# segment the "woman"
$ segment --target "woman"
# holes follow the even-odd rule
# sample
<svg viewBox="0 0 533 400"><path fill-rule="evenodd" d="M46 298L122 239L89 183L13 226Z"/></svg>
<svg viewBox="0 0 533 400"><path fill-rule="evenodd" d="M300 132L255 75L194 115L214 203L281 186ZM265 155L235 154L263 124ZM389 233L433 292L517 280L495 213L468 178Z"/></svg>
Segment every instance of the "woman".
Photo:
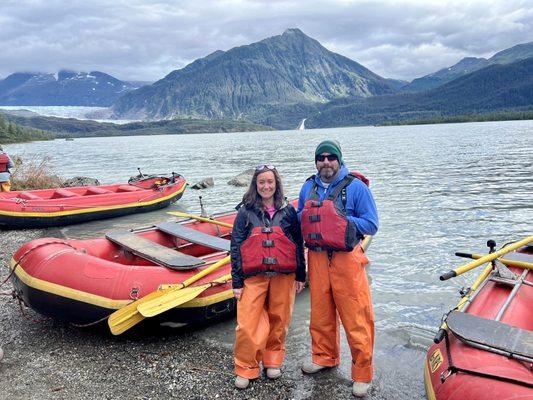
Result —
<svg viewBox="0 0 533 400"><path fill-rule="evenodd" d="M285 339L292 314L295 293L300 293L304 286L305 278L305 265L302 234L295 209L285 201L280 177L274 165L259 165L256 169L249 188L245 194L234 223L231 242L231 256L233 289L237 304L237 323L234 353L236 380L235 387L242 389L247 387L250 379L254 379L260 376L260 362L262 362L269 379L278 379L281 375L281 367L285 354Z"/></svg>

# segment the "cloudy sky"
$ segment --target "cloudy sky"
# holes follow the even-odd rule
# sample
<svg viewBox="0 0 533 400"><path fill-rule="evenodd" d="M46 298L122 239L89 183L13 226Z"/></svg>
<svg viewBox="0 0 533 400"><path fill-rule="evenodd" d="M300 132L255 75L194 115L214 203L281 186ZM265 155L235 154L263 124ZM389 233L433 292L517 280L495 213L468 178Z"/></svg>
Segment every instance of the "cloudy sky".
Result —
<svg viewBox="0 0 533 400"><path fill-rule="evenodd" d="M280 34L287 28L297 27L329 49L355 60L383 77L411 80L455 63L465 56L489 57L496 52L519 43L533 41L533 2L529 0L452 0L399 1L387 0L363 1L359 0L301 1L275 0L182 0L114 0L0 0L0 79L16 71L33 71L54 72L63 68L87 71L98 70L126 80L158 80L170 72L218 49L225 50Z"/></svg>

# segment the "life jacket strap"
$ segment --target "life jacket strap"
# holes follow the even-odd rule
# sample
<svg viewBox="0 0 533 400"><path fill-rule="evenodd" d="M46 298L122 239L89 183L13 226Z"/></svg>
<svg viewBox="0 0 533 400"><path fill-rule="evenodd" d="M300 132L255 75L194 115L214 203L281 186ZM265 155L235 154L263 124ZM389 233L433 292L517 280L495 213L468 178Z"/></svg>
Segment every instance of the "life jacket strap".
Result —
<svg viewBox="0 0 533 400"><path fill-rule="evenodd" d="M272 257L264 257L262 261L263 264L268 265L276 265L278 263L276 258Z"/></svg>
<svg viewBox="0 0 533 400"><path fill-rule="evenodd" d="M275 247L275 245L274 240L263 240L262 242L262 246L267 248L270 247Z"/></svg>
<svg viewBox="0 0 533 400"><path fill-rule="evenodd" d="M319 222L321 219L321 215L310 215L309 217L309 221L312 222Z"/></svg>

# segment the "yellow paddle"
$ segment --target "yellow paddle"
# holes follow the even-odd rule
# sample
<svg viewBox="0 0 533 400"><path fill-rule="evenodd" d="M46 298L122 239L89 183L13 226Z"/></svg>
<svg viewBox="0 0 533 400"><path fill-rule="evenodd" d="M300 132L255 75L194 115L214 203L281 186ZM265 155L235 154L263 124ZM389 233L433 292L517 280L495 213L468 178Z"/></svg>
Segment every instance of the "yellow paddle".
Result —
<svg viewBox="0 0 533 400"><path fill-rule="evenodd" d="M221 284L231 280L231 274L227 274L211 282L197 286L184 288L164 295L141 304L137 306L138 311L145 317L152 317L179 306L190 301L198 296L207 289L218 284Z"/></svg>
<svg viewBox="0 0 533 400"><path fill-rule="evenodd" d="M209 218L207 218L199 216L192 214L185 213L177 211L171 211L166 213L168 213L168 214L180 217L194 219L200 221L209 223L229 228L233 228L233 225L231 224Z"/></svg>
<svg viewBox="0 0 533 400"><path fill-rule="evenodd" d="M112 313L108 319L108 325L112 334L117 335L121 334L143 320L144 318L137 310L137 306L145 301L149 301L162 296L162 292L158 290L139 299Z"/></svg>
<svg viewBox="0 0 533 400"><path fill-rule="evenodd" d="M524 268L533 270L533 262L530 262L519 259L519 257L503 257L498 259L498 261L507 266ZM461 257L475 259L475 260L485 256L485 254L470 253L456 252L455 255ZM515 253L515 255L520 255L520 253ZM524 259L528 256L524 255ZM529 256L529 258L533 258L533 257Z"/></svg>
<svg viewBox="0 0 533 400"><path fill-rule="evenodd" d="M113 335L118 335L124 332L144 319L143 315L138 312L138 306L144 303L158 298L168 293L174 292L190 285L217 269L221 266L227 264L230 260L230 256L227 256L208 267L181 283L162 289L153 292L139 299L116 311L109 316L108 324Z"/></svg>
<svg viewBox="0 0 533 400"><path fill-rule="evenodd" d="M485 263L495 260L503 255L529 244L529 243L533 242L533 236L529 236L524 239L509 245L497 251L484 256L474 261L456 268L452 270L447 272L440 276L440 280L446 280L464 273L473 269Z"/></svg>

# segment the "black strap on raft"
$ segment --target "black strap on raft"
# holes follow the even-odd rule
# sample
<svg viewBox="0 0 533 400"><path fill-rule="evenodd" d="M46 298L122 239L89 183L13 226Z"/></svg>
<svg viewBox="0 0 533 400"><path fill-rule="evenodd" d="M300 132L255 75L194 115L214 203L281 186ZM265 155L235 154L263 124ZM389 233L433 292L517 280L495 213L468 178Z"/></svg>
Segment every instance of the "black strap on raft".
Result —
<svg viewBox="0 0 533 400"><path fill-rule="evenodd" d="M448 360L448 370L449 374L447 376L441 375L441 382L445 381L449 375L457 373L463 373L481 377L491 379L498 380L510 383L528 387L529 388L533 388L533 384L528 382L511 378L475 371L458 367L453 364L450 347L449 340L449 334L446 330L444 335Z"/></svg>

